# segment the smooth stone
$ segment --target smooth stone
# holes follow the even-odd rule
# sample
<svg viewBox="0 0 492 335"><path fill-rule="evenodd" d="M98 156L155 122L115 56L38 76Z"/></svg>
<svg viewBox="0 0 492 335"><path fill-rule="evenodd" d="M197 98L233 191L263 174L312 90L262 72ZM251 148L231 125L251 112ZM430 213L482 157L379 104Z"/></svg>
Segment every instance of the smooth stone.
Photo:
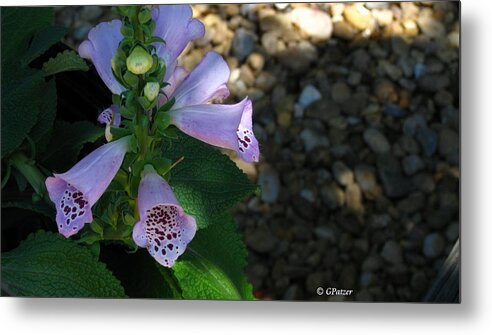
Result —
<svg viewBox="0 0 492 335"><path fill-rule="evenodd" d="M258 178L258 182L262 189L261 195L261 199L265 202L270 203L276 203L280 190L280 182L278 174L274 169L268 166L266 166L261 168Z"/></svg>
<svg viewBox="0 0 492 335"><path fill-rule="evenodd" d="M296 8L291 12L291 16L292 22L298 26L302 31L315 40L320 40L320 41L329 39L331 37L333 30L333 26L332 21L329 15L322 11L315 9L302 7L300 8Z"/></svg>
<svg viewBox="0 0 492 335"><path fill-rule="evenodd" d="M339 184L343 186L347 186L354 183L354 175L352 171L342 161L336 161L332 166L332 173L335 179Z"/></svg>
<svg viewBox="0 0 492 335"><path fill-rule="evenodd" d="M399 264L403 262L403 259L401 245L395 241L391 240L385 243L381 252L381 257L388 262L394 264Z"/></svg>
<svg viewBox="0 0 492 335"><path fill-rule="evenodd" d="M243 28L236 29L232 43L232 51L234 56L240 61L242 61L254 51L255 45L256 35L249 31Z"/></svg>
<svg viewBox="0 0 492 335"><path fill-rule="evenodd" d="M426 236L423 243L423 254L428 258L435 258L440 256L444 250L445 244L444 238L439 234L437 233L433 233Z"/></svg>
<svg viewBox="0 0 492 335"><path fill-rule="evenodd" d="M322 96L321 94L316 87L312 86L313 85L309 85L304 87L298 100L298 104L302 107L305 108L309 106L313 103L319 100L321 100Z"/></svg>
<svg viewBox="0 0 492 335"><path fill-rule="evenodd" d="M428 127L422 127L417 129L416 133L416 137L417 141L421 144L425 156L430 157L434 155L436 151L438 146L438 142L439 138L436 132L432 129Z"/></svg>
<svg viewBox="0 0 492 335"><path fill-rule="evenodd" d="M299 137L303 145L307 152L311 152L313 150L318 147L328 147L329 145L329 141L327 137L321 135L317 132L309 128L305 128L300 134Z"/></svg>
<svg viewBox="0 0 492 335"><path fill-rule="evenodd" d="M407 115L407 111L404 109L395 104L389 104L385 106L384 111L385 114L396 118L401 118L406 116Z"/></svg>
<svg viewBox="0 0 492 335"><path fill-rule="evenodd" d="M423 161L419 156L415 155L411 155L403 158L402 163L403 170L406 174L410 176L424 169L425 165Z"/></svg>
<svg viewBox="0 0 492 335"><path fill-rule="evenodd" d="M364 140L374 153L379 154L386 153L390 151L391 147L388 141L384 135L378 130L374 128L369 128L364 132L363 136Z"/></svg>

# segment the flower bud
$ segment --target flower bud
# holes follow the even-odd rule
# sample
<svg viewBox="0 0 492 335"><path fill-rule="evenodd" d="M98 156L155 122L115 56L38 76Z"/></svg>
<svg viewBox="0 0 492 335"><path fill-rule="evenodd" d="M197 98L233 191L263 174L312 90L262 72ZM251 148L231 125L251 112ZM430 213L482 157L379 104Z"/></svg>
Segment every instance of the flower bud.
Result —
<svg viewBox="0 0 492 335"><path fill-rule="evenodd" d="M156 99L160 91L160 85L156 82L147 82L144 88L144 96L150 101L154 101L155 97Z"/></svg>
<svg viewBox="0 0 492 335"><path fill-rule="evenodd" d="M126 63L128 70L137 75L143 74L150 70L153 64L153 60L151 55L141 46L136 46L133 50L127 59Z"/></svg>

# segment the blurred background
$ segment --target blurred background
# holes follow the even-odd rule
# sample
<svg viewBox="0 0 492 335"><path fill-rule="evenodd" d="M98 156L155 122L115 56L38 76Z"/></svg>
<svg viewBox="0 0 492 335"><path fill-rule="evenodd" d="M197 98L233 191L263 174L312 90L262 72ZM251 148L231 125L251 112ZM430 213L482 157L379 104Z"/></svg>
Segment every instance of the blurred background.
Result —
<svg viewBox="0 0 492 335"><path fill-rule="evenodd" d="M247 274L254 287L255 295L261 299L387 301L421 301L429 289L445 259L459 237L459 3L447 2L421 3L370 2L363 3L193 5L194 15L206 25L206 36L189 46L181 57L182 65L190 71L208 50L215 50L225 57L231 69L229 102L238 101L248 94L254 102L254 131L260 143L261 157L259 164L247 164L231 156L251 179L262 186L262 194L245 200L234 212L249 251ZM55 7L57 24L71 28L64 42L76 48L96 23L117 18L110 7L90 6ZM332 287L355 290L352 296L318 296L317 287Z"/></svg>

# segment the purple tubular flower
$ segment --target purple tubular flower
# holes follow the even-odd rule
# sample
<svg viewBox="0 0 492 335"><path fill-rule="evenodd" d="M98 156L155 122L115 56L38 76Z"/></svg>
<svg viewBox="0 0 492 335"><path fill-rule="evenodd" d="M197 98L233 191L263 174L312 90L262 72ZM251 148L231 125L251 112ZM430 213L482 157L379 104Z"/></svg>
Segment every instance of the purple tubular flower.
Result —
<svg viewBox="0 0 492 335"><path fill-rule="evenodd" d="M119 111L119 107L116 105L111 105L110 107L101 112L97 119L98 122L102 124L111 125L115 127L119 127L121 123L121 115Z"/></svg>
<svg viewBox="0 0 492 335"><path fill-rule="evenodd" d="M155 44L158 56L164 59L167 69L165 79L166 80L171 76L176 66L176 59L186 46L191 41L204 36L205 30L204 25L198 20L192 18L192 8L188 5L160 5L152 10L152 16L156 23L156 28L154 34L164 39L167 44L159 43ZM113 94L119 94L124 91L124 87L116 80L112 73L111 60L116 53L120 42L123 38L120 29L122 24L120 20L114 20L110 22L100 23L89 32L88 39L80 45L78 51L81 57L91 60L94 64L101 78Z"/></svg>
<svg viewBox="0 0 492 335"><path fill-rule="evenodd" d="M207 104L211 100L224 100L229 94L226 84L230 73L226 62L220 55L210 51L188 76L177 85L172 94L176 101L170 112L171 122L183 132L202 141L212 145L236 151L243 160L249 162L257 162L259 158L259 146L252 129L252 102L247 98L235 105Z"/></svg>
<svg viewBox="0 0 492 335"><path fill-rule="evenodd" d="M166 44L158 43L154 44L157 53L159 57L164 59L167 68L167 72L164 79L167 81L174 71L176 64L176 60L181 53L185 48L189 42L203 37L205 33L205 28L202 22L192 18L193 13L190 5L160 5L152 10L152 17L156 24L154 35L160 37L166 41Z"/></svg>
<svg viewBox="0 0 492 335"><path fill-rule="evenodd" d="M116 105L111 105L111 106L100 113L97 119L98 122L106 125L105 133L105 137L108 142L112 141L111 127L119 127L121 123L121 114L119 111L119 107Z"/></svg>
<svg viewBox="0 0 492 335"><path fill-rule="evenodd" d="M103 81L113 94L119 94L124 91L124 87L117 81L112 72L111 60L116 53L119 44L123 37L120 31L121 25L121 20L112 20L114 21L101 23L89 31L88 40L81 43L78 49L79 55L84 58L91 60L95 66L98 73Z"/></svg>
<svg viewBox="0 0 492 335"><path fill-rule="evenodd" d="M118 140L106 144L100 147L85 157L68 171L62 174L54 174L54 177L48 177L45 183L51 200L55 205L57 211L56 220L58 226L59 232L67 238L81 230L85 224L93 221L91 208L98 200L102 195L111 182L121 165L129 145L129 137L125 137Z"/></svg>
<svg viewBox="0 0 492 335"><path fill-rule="evenodd" d="M135 226L133 230L133 239L138 246L147 248L151 256L155 258L157 262L166 267L172 267L179 256L183 254L188 244L193 238L196 232L196 223L193 217L184 213L167 182L160 176L155 171L149 164L144 169L138 191L138 205L140 221Z"/></svg>

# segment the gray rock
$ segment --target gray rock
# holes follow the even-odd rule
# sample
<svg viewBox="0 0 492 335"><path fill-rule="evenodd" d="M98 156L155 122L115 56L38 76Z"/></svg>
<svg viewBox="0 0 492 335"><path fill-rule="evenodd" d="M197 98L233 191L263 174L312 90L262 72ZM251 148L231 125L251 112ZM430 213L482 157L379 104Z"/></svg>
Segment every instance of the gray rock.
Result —
<svg viewBox="0 0 492 335"><path fill-rule="evenodd" d="M436 132L432 129L428 127L422 127L417 129L416 133L416 137L417 141L421 144L424 154L428 157L432 157L435 153L437 149L438 143L438 136Z"/></svg>
<svg viewBox="0 0 492 335"><path fill-rule="evenodd" d="M459 138L458 134L454 131L448 128L442 128L439 134L439 153L442 157L446 158L449 163L458 164L459 160Z"/></svg>
<svg viewBox="0 0 492 335"><path fill-rule="evenodd" d="M326 13L316 9L301 7L303 8L296 8L291 12L291 16L292 22L298 26L302 31L315 40L326 40L330 38L333 30L333 25L330 16Z"/></svg>
<svg viewBox="0 0 492 335"><path fill-rule="evenodd" d="M264 228L258 228L246 233L246 242L249 247L255 251L262 253L266 253L272 251L275 247L277 240L268 228L262 227Z"/></svg>
<svg viewBox="0 0 492 335"><path fill-rule="evenodd" d="M77 40L84 40L87 36L89 32L92 28L92 26L88 24L84 24L74 30L73 35L74 39Z"/></svg>
<svg viewBox="0 0 492 335"><path fill-rule="evenodd" d="M354 175L352 171L341 161L337 161L333 164L332 168L332 172L333 176L338 183L343 186L347 186L353 183L354 181Z"/></svg>
<svg viewBox="0 0 492 335"><path fill-rule="evenodd" d="M94 20L98 18L102 15L103 11L101 7L99 6L83 6L80 12L80 15L81 19L88 21Z"/></svg>
<svg viewBox="0 0 492 335"><path fill-rule="evenodd" d="M423 247L423 254L428 258L435 258L440 256L444 250L445 244L445 242L443 238L440 234L436 233L432 233L432 234L427 235L424 240Z"/></svg>
<svg viewBox="0 0 492 335"><path fill-rule="evenodd" d="M357 165L355 168L355 177L358 184L366 195L375 196L379 193L380 188L377 182L376 173L375 168L371 166L367 165Z"/></svg>
<svg viewBox="0 0 492 335"><path fill-rule="evenodd" d="M410 116L406 119L405 120L403 124L403 130L404 134L410 137L413 137L416 133L419 128L423 128L427 127L427 124L425 119L422 115L418 114L417 114Z"/></svg>
<svg viewBox="0 0 492 335"><path fill-rule="evenodd" d="M418 80L418 84L420 89L427 92L436 92L443 89L447 88L450 84L450 80L448 76L444 74L423 74Z"/></svg>
<svg viewBox="0 0 492 335"><path fill-rule="evenodd" d="M396 118L401 118L406 116L407 115L407 111L404 109L395 104L389 104L385 106L384 111L385 114Z"/></svg>
<svg viewBox="0 0 492 335"><path fill-rule="evenodd" d="M391 198L398 198L403 197L411 193L415 188L414 184L412 182L408 177L404 176L401 170L400 165L397 159L389 154L379 155L377 163L379 176L382 182L384 191L387 196Z"/></svg>
<svg viewBox="0 0 492 335"><path fill-rule="evenodd" d="M298 103L301 107L305 108L309 106L313 103L321 99L322 97L321 93L313 86L311 85L307 85L309 86L305 86L299 98Z"/></svg>
<svg viewBox="0 0 492 335"><path fill-rule="evenodd" d="M424 162L422 160L419 156L415 155L411 155L403 158L402 163L403 170L406 174L410 176L422 170L425 166Z"/></svg>
<svg viewBox="0 0 492 335"><path fill-rule="evenodd" d="M381 252L381 255L383 259L390 263L395 264L399 264L403 262L402 250L400 244L395 241L391 240L385 243Z"/></svg>
<svg viewBox="0 0 492 335"><path fill-rule="evenodd" d="M423 34L428 36L432 38L437 38L444 35L446 31L444 25L439 21L435 19L431 16L423 15L417 17L417 23Z"/></svg>
<svg viewBox="0 0 492 335"><path fill-rule="evenodd" d="M334 83L331 89L331 95L333 100L338 103L342 103L347 100L350 96L351 95L351 91L348 85L343 82L339 81L335 83Z"/></svg>
<svg viewBox="0 0 492 335"><path fill-rule="evenodd" d="M256 35L249 31L243 28L238 28L235 33L232 44L232 51L234 56L240 61L242 61L254 51L255 45Z"/></svg>
<svg viewBox="0 0 492 335"><path fill-rule="evenodd" d="M343 205L345 200L344 197L344 192L334 183L332 183L328 185L324 185L321 189L321 195L323 202L328 208L332 210L337 208Z"/></svg>
<svg viewBox="0 0 492 335"><path fill-rule="evenodd" d="M445 233L446 237L449 242L454 242L458 239L459 235L459 232L460 228L458 223L457 222L449 225Z"/></svg>
<svg viewBox="0 0 492 335"><path fill-rule="evenodd" d="M320 147L328 147L329 145L329 141L327 137L321 135L316 131L313 130L309 128L305 128L300 134L299 137L303 145L307 152L311 152L314 149Z"/></svg>
<svg viewBox="0 0 492 335"><path fill-rule="evenodd" d="M267 166L260 170L258 178L258 182L262 190L261 195L261 199L265 202L272 203L276 203L280 190L280 182L278 174L273 168Z"/></svg>
<svg viewBox="0 0 492 335"><path fill-rule="evenodd" d="M385 136L378 130L374 128L369 128L364 132L363 137L365 141L371 149L371 150L377 154L381 154L389 152L391 148L389 143Z"/></svg>

